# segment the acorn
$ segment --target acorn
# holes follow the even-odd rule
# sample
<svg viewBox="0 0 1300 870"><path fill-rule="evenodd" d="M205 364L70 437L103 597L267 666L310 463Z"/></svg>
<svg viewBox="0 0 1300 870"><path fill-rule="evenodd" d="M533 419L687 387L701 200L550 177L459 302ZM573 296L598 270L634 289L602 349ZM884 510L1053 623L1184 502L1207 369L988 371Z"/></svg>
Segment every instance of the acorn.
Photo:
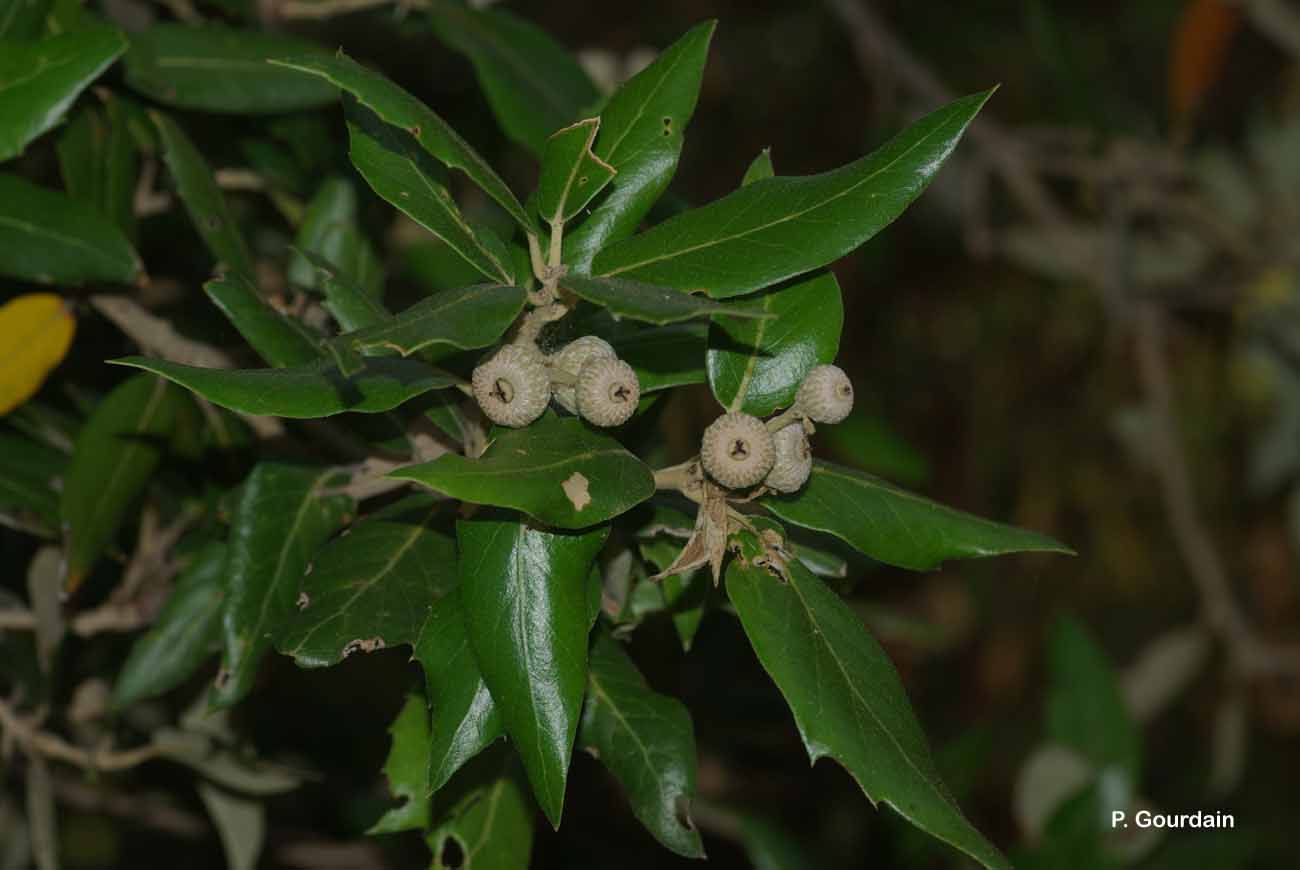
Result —
<svg viewBox="0 0 1300 870"><path fill-rule="evenodd" d="M819 365L812 368L798 389L794 406L816 423L835 424L845 419L852 410L854 396L851 382L843 370L833 365Z"/></svg>
<svg viewBox="0 0 1300 870"><path fill-rule="evenodd" d="M768 488L780 493L792 493L798 491L806 482L810 476L812 465L812 451L807 435L802 424L797 422L781 429L773 435L775 457L773 465L763 482Z"/></svg>
<svg viewBox="0 0 1300 870"><path fill-rule="evenodd" d="M587 362L581 369L575 389L577 410L582 417L594 425L604 427L618 426L630 419L637 408L640 397L640 387L638 377L630 365L621 360L597 356Z"/></svg>
<svg viewBox="0 0 1300 870"><path fill-rule="evenodd" d="M740 489L760 483L773 467L775 456L774 440L761 419L748 414L733 411L720 417L705 430L701 448L701 458L704 469L715 481L730 489Z"/></svg>
<svg viewBox="0 0 1300 870"><path fill-rule="evenodd" d="M603 339L593 335L587 335L576 339L548 358L548 362L551 367L567 374L576 379L586 364L594 358L617 359L617 355L612 346ZM552 386L554 400L570 413L578 413L576 394L576 384L567 384L553 379Z"/></svg>
<svg viewBox="0 0 1300 870"><path fill-rule="evenodd" d="M473 393L480 407L489 419L501 425L517 428L526 426L540 417L547 407L550 396L550 380L542 354L530 345L510 344L501 347L490 357L474 369L472 376Z"/></svg>

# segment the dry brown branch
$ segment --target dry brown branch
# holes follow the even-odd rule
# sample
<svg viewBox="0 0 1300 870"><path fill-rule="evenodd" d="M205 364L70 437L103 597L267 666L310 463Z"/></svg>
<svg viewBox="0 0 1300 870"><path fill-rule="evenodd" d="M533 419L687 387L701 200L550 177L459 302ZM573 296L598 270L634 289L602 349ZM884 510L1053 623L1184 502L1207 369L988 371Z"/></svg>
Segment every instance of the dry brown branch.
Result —
<svg viewBox="0 0 1300 870"><path fill-rule="evenodd" d="M37 755L45 759L64 762L88 771L115 772L135 767L160 756L162 752L159 744L149 744L129 750L120 750L109 747L100 747L90 750L72 745L58 735L45 731L12 710L7 703L0 701L0 728L7 739L12 739L29 755Z"/></svg>

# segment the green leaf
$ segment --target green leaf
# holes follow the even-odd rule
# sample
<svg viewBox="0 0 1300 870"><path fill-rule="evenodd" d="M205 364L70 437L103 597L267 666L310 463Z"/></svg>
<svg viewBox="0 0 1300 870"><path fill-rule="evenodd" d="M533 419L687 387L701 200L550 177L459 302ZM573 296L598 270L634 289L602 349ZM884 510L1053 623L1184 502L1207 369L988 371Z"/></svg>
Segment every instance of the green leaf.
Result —
<svg viewBox="0 0 1300 870"><path fill-rule="evenodd" d="M414 656L420 663L425 673L428 699L432 709L432 738L428 761L427 794L441 789L463 765L506 733L500 712L487 687L470 644L465 611L458 588L436 601L416 643Z"/></svg>
<svg viewBox="0 0 1300 870"><path fill-rule="evenodd" d="M237 114L274 114L316 107L335 100L336 90L324 81L305 77L266 62L271 58L324 51L319 45L288 34L244 29L235 30L208 23L201 28L165 22L133 35L125 60L127 85L165 105L192 110Z"/></svg>
<svg viewBox="0 0 1300 870"><path fill-rule="evenodd" d="M686 128L694 112L710 41L717 22L710 21L697 25L666 50L651 64L623 84L610 98L601 115L601 129L594 152L618 171L607 195L575 231L566 238L564 262L579 272L589 272L592 259L601 247L632 234L671 181L677 167Z"/></svg>
<svg viewBox="0 0 1300 870"><path fill-rule="evenodd" d="M690 804L696 793L696 750L692 723L688 711L678 700L653 692L619 643L603 631L592 644L588 672L588 689L578 739L580 746L599 760L617 778L628 795L635 815L665 848L689 858L705 858L701 839L690 817Z"/></svg>
<svg viewBox="0 0 1300 870"><path fill-rule="evenodd" d="M503 431L477 460L450 453L426 463L395 469L389 477L412 480L457 500L520 510L548 525L566 529L586 528L613 518L652 496L655 490L652 471L614 439L595 431L576 418L561 419L550 411L530 427Z"/></svg>
<svg viewBox="0 0 1300 870"><path fill-rule="evenodd" d="M134 235L136 223L134 205L138 163L134 142L129 129L127 111L120 97L110 95L106 99L106 113L88 105L79 111L60 136L57 146L60 168L66 192L75 199L92 203L126 233Z"/></svg>
<svg viewBox="0 0 1300 870"><path fill-rule="evenodd" d="M923 735L900 680L889 659L845 602L795 560L786 566L788 582L736 558L727 569L726 589L758 658L788 702L812 761L829 756L844 766L873 803L884 801L915 825L967 854L989 868L1011 868L1005 858L966 820L940 780Z"/></svg>
<svg viewBox="0 0 1300 870"><path fill-rule="evenodd" d="M829 264L856 248L894 220L923 191L954 148L967 126L992 92L964 97L925 117L871 154L836 170L813 176L760 179L711 204L681 214L643 233L603 249L592 262L594 275L621 276L724 298L748 293Z"/></svg>
<svg viewBox="0 0 1300 870"><path fill-rule="evenodd" d="M840 287L834 273L824 271L767 291L731 307L749 314L751 318L716 317L710 329L706 365L710 386L716 399L729 411L742 411L762 418L793 403L799 386L813 366L832 363L837 356L844 319ZM769 319L751 319L765 314Z"/></svg>
<svg viewBox="0 0 1300 870"><path fill-rule="evenodd" d="M64 478L61 513L66 536L67 560L64 589L74 591L112 540L127 516L130 505L149 483L187 398L164 380L141 374L122 383L98 404L79 434Z"/></svg>
<svg viewBox="0 0 1300 870"><path fill-rule="evenodd" d="M1140 730L1126 708L1113 664L1080 623L1073 618L1062 617L1054 625L1049 637L1047 653L1049 680L1046 702L1046 732L1050 740L1076 750L1099 768L1116 767L1125 775L1129 788L1136 788L1140 781Z"/></svg>
<svg viewBox="0 0 1300 870"><path fill-rule="evenodd" d="M538 530L520 521L483 518L458 522L457 531L460 553L461 592L471 646L506 729L521 756L535 795L554 828L559 826L564 799L565 784L587 676L587 580L591 565L610 531L606 525L581 534L556 534Z"/></svg>
<svg viewBox="0 0 1300 870"><path fill-rule="evenodd" d="M443 504L425 494L410 496L355 524L347 533L327 543L314 558L310 572L300 581L296 608L275 633L277 649L304 667L332 666L351 654L404 644L414 644L436 601L454 587L456 551L452 536L430 526Z"/></svg>
<svg viewBox="0 0 1300 870"><path fill-rule="evenodd" d="M325 295L325 306L344 331L354 331L390 321L393 317L380 300L377 292L356 283L349 275L343 274L333 264L310 252L302 251L301 256L320 276L319 283Z"/></svg>
<svg viewBox="0 0 1300 870"><path fill-rule="evenodd" d="M655 606L670 613L684 652L689 652L703 617L705 595L707 590L706 571L701 568L682 574L671 574L657 581L647 579L640 582L648 590L642 594L651 597L654 591L659 594ZM643 557L661 572L669 569L683 548L684 539L659 538L641 543L640 550ZM685 531L689 536L693 524L688 521Z"/></svg>
<svg viewBox="0 0 1300 870"><path fill-rule="evenodd" d="M0 275L46 284L82 284L99 281L132 284L142 274L143 265L123 232L90 204L78 201L60 192L36 186L15 175L0 174Z"/></svg>
<svg viewBox="0 0 1300 870"><path fill-rule="evenodd" d="M521 772L511 756L503 752L497 757L485 758L451 784L451 807L437 819L426 841L433 854L432 870L528 870L532 851L534 810L528 799ZM455 848L448 846L454 840Z"/></svg>
<svg viewBox="0 0 1300 870"><path fill-rule="evenodd" d="M114 709L120 710L140 700L164 694L188 679L219 646L221 626L221 607L225 593L224 570L226 554L226 544L213 541L198 552L181 575L152 627L135 641L114 685L112 702Z"/></svg>
<svg viewBox="0 0 1300 870"><path fill-rule="evenodd" d="M559 130L550 136L546 142L536 194L536 206L539 214L553 227L560 226L577 214L605 187L616 174L617 170L594 154L592 148L600 123L599 118L589 118Z"/></svg>
<svg viewBox="0 0 1300 870"><path fill-rule="evenodd" d="M56 479L62 479L67 459L63 454L29 437L20 437L0 430L0 511L17 510L27 512L37 517L46 528L52 531L60 526L60 512L59 497L55 487Z"/></svg>
<svg viewBox="0 0 1300 870"><path fill-rule="evenodd" d="M471 61L494 114L507 136L540 156L551 133L575 120L583 110L598 101L599 93L573 57L541 29L506 12L495 9L476 10L448 0L433 2L430 16L436 36Z"/></svg>
<svg viewBox="0 0 1300 870"><path fill-rule="evenodd" d="M771 157L771 148L764 148L751 163L742 178L741 187L745 187L756 181L774 177L775 172Z"/></svg>
<svg viewBox="0 0 1300 870"><path fill-rule="evenodd" d="M219 835L226 858L228 870L255 870L264 846L266 829L265 808L261 801L232 793L203 781L196 784L200 797Z"/></svg>
<svg viewBox="0 0 1300 870"><path fill-rule="evenodd" d="M367 830L366 834L394 833L407 830L426 830L432 821L431 804L425 786L429 744L431 735L427 704L423 696L413 692L407 698L398 715L388 729L392 739L390 751L384 766L390 794L403 802L398 806L386 811L382 817Z"/></svg>
<svg viewBox="0 0 1300 870"><path fill-rule="evenodd" d="M44 27L45 18L51 0L11 0L0 9L0 40L19 41L38 39Z"/></svg>
<svg viewBox="0 0 1300 870"><path fill-rule="evenodd" d="M58 124L79 94L108 68L126 50L127 42L121 32L111 28L94 26L32 42L5 42L0 53L0 162L22 154L27 144Z"/></svg>
<svg viewBox="0 0 1300 870"><path fill-rule="evenodd" d="M192 141L176 123L163 113L152 110L149 114L161 138L164 157L180 196L195 228L210 251L220 261L217 265L251 278L254 274L251 255L209 166Z"/></svg>
<svg viewBox="0 0 1300 870"><path fill-rule="evenodd" d="M571 276L562 279L562 286L581 298L606 309L615 316L662 325L696 318L720 315L728 315L738 320L770 318L772 314L754 307L720 303L674 290L630 280Z"/></svg>
<svg viewBox="0 0 1300 870"><path fill-rule="evenodd" d="M235 704L250 692L258 666L275 633L292 617L298 604L301 581L317 551L353 509L352 498L327 493L340 482L340 474L330 469L265 462L258 464L241 487L239 500L231 521L230 543L225 572L229 591L223 617L224 656L211 698L212 706L220 708Z"/></svg>
<svg viewBox="0 0 1300 870"><path fill-rule="evenodd" d="M303 324L278 312L262 299L250 281L240 273L229 273L204 284L204 291L259 355L274 366L281 367L309 365L322 356L317 348L317 340Z"/></svg>
<svg viewBox="0 0 1300 870"><path fill-rule="evenodd" d="M704 382L706 378L704 361L708 326L702 323L683 323L636 331L630 334L616 336L609 339L620 357L636 370L643 395L670 388Z"/></svg>
<svg viewBox="0 0 1300 870"><path fill-rule="evenodd" d="M395 352L407 356L432 347L442 356L456 349L473 349L494 344L523 310L526 297L522 289L508 285L481 284L442 292L420 302L380 324L339 336L335 341L361 352Z"/></svg>
<svg viewBox="0 0 1300 870"><path fill-rule="evenodd" d="M344 103L350 142L349 155L354 165L376 194L403 212L454 250L491 281L513 284L515 271L505 244L486 228L470 226L442 181L443 170L407 130L387 124L371 110L349 98Z"/></svg>
<svg viewBox="0 0 1300 870"><path fill-rule="evenodd" d="M761 504L777 516L796 525L834 535L874 559L894 566L916 570L931 570L947 559L983 557L1020 552L1051 552L1073 555L1073 551L1047 536L986 520L923 498L870 475L822 461L815 461L809 482L795 495L763 497Z"/></svg>
<svg viewBox="0 0 1300 870"><path fill-rule="evenodd" d="M384 76L363 66L340 52L336 55L299 57L276 60L275 64L319 77L348 92L385 123L406 131L430 155L450 168L461 170L527 231L536 231L537 226L507 185L491 167L453 128L421 101Z"/></svg>
<svg viewBox="0 0 1300 870"><path fill-rule="evenodd" d="M205 368L140 357L128 357L110 362L152 372L168 379L218 405L241 413L296 418L318 418L345 412L375 413L390 410L418 395L455 385L461 379L416 360L389 358L366 358L360 373L344 378L331 360L321 359L309 364L280 368L233 370Z"/></svg>
<svg viewBox="0 0 1300 870"><path fill-rule="evenodd" d="M381 291L382 276L373 248L357 228L357 194L352 182L340 177L330 177L322 183L308 205L295 238L287 270L287 279L292 284L310 289L325 290L320 261L329 264L329 271L349 282L360 282L372 298Z"/></svg>

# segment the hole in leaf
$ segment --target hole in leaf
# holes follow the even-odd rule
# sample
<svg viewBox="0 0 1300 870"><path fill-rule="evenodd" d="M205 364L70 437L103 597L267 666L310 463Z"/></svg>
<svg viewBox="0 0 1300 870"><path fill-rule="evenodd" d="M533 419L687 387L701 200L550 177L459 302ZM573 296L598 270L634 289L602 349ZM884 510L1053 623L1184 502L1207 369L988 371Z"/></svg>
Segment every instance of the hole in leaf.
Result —
<svg viewBox="0 0 1300 870"><path fill-rule="evenodd" d="M671 135L672 131L673 119L668 116L662 118L663 128L663 135L667 136Z"/></svg>

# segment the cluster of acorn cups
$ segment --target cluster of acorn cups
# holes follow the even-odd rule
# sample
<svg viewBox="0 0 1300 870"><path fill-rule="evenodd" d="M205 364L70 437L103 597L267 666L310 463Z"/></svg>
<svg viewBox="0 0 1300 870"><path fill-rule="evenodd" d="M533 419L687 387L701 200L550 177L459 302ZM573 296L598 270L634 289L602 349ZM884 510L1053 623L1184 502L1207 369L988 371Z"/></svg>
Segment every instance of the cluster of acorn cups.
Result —
<svg viewBox="0 0 1300 870"><path fill-rule="evenodd" d="M632 367L618 358L612 346L599 337L587 335L573 341L554 354L546 355L530 344L518 343L504 345L472 371L472 391L483 413L496 424L517 428L529 425L543 414L552 398L562 407L601 427L618 426L630 419L637 407L640 397L639 381Z"/></svg>
<svg viewBox="0 0 1300 870"><path fill-rule="evenodd" d="M767 422L743 412L730 412L720 417L705 429L700 456L705 473L727 489L744 489L761 484L769 490L782 493L794 493L808 481L812 467L812 454L808 437L813 430L813 423L835 424L844 420L853 408L853 387L847 375L836 365L818 365L811 369L800 386L791 410Z"/></svg>
<svg viewBox="0 0 1300 870"><path fill-rule="evenodd" d="M495 423L510 427L525 427L543 414L551 400L596 426L609 427L624 424L637 409L641 390L635 371L603 339L590 335L579 338L548 356L529 343L504 344L472 371L473 394L485 415ZM835 424L846 418L853 407L853 388L847 375L835 365L818 365L808 373L798 390L792 409L767 423L752 414L729 412L706 427L699 456L705 473L727 489L746 489L760 484L773 491L792 494L803 486L811 473L812 455L808 438L814 423Z"/></svg>

